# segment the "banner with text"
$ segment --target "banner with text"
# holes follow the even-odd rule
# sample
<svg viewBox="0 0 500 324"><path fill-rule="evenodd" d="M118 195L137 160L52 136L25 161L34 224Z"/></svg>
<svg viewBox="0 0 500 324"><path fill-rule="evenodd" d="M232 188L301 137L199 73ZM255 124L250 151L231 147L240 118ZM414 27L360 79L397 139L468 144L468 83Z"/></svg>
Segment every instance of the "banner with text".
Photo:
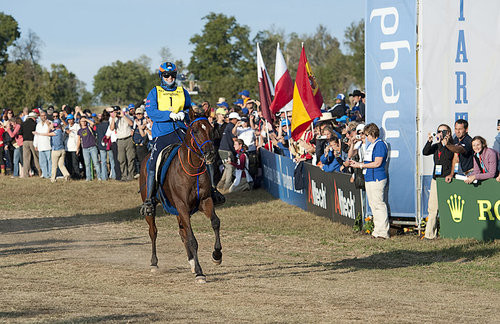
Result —
<svg viewBox="0 0 500 324"><path fill-rule="evenodd" d="M389 157L388 170L389 175L388 198L391 216L396 217L415 217L416 211L416 63L416 0L371 0L366 2L365 36L365 80L367 96L366 121L376 123L381 129L381 137L387 142L389 149Z"/></svg>
<svg viewBox="0 0 500 324"><path fill-rule="evenodd" d="M462 181L456 180L449 184L445 182L443 178L439 178L437 184L438 191L440 226L440 233L442 237L453 238L474 238L480 240L487 240L500 239L500 184L494 179L485 180L476 185L470 184L466 184Z"/></svg>
<svg viewBox="0 0 500 324"><path fill-rule="evenodd" d="M353 226L355 219L358 214L362 215L362 210L361 193L359 189L356 189L354 183L350 183L351 175L334 172L328 174L316 166L309 164L305 164L305 175L304 173L306 188L307 210L321 216L328 217L334 221Z"/></svg>
<svg viewBox="0 0 500 324"><path fill-rule="evenodd" d="M420 143L426 144L428 133L436 132L439 124L448 124L453 131L456 119L466 119L469 124L469 134L473 137L477 135L483 136L491 148L497 133L497 121L500 117L500 110L492 94L497 93L500 86L500 57L500 36L498 38L500 10L500 0L485 0L475 1L453 0L442 1L420 0L419 35L419 77L421 86L419 115L421 122ZM432 157L423 157L423 175L432 175L433 161Z"/></svg>
<svg viewBox="0 0 500 324"><path fill-rule="evenodd" d="M273 153L262 148L260 151L261 162L263 170L263 184L267 191L275 197L280 199L288 203L299 207L306 210L305 190L294 190L294 175L295 163L289 158L279 155Z"/></svg>

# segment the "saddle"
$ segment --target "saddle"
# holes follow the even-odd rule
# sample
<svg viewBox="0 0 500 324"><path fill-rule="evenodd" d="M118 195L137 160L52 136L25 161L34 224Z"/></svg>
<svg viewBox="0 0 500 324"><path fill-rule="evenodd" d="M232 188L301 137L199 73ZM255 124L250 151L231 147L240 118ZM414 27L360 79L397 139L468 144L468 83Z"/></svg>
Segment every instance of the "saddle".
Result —
<svg viewBox="0 0 500 324"><path fill-rule="evenodd" d="M180 143L174 143L176 144L171 144L167 146L160 152L156 166L155 175L155 179L158 185L163 184L163 181L169 166L173 158L181 145ZM163 172L165 174L162 176Z"/></svg>

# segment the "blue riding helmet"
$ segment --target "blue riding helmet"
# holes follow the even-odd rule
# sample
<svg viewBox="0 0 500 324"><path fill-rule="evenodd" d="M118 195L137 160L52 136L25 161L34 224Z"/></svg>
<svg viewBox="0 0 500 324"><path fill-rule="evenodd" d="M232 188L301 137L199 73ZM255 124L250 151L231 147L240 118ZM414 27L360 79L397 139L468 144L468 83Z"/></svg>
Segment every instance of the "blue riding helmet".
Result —
<svg viewBox="0 0 500 324"><path fill-rule="evenodd" d="M166 63L161 64L159 68L159 76L161 81L161 85L166 87L169 88L173 88L175 85L175 79L177 75L177 68L174 63L168 62L164 62ZM170 76L170 75L174 77L174 80L171 82L165 82L164 77Z"/></svg>
<svg viewBox="0 0 500 324"><path fill-rule="evenodd" d="M170 74L172 74L175 78L177 74L177 68L174 63L169 62L165 62L160 65L158 75L159 73L159 77L162 78L163 73Z"/></svg>

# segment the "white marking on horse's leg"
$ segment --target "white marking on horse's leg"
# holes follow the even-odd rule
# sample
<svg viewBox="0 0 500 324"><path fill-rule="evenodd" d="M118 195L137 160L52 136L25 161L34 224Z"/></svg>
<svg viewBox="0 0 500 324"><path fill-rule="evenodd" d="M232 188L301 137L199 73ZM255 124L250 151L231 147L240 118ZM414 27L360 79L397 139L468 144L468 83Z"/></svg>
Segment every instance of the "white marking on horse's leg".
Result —
<svg viewBox="0 0 500 324"><path fill-rule="evenodd" d="M190 263L192 273L194 274L195 272L195 263L194 259L190 259L192 260L188 260L189 265Z"/></svg>
<svg viewBox="0 0 500 324"><path fill-rule="evenodd" d="M195 279L196 283L203 284L207 283L206 282L206 277L202 275L203 276L197 276Z"/></svg>

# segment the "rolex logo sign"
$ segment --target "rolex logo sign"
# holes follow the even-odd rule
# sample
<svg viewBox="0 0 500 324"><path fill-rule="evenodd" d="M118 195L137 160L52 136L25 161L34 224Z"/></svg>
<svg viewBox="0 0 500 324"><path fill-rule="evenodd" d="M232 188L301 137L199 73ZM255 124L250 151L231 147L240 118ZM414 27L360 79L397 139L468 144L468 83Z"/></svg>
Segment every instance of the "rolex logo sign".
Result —
<svg viewBox="0 0 500 324"><path fill-rule="evenodd" d="M455 195L450 195L449 199L447 201L453 221L458 223L462 221L463 205L464 207L465 202L466 201L462 200L461 196L457 196L457 194L453 194Z"/></svg>

